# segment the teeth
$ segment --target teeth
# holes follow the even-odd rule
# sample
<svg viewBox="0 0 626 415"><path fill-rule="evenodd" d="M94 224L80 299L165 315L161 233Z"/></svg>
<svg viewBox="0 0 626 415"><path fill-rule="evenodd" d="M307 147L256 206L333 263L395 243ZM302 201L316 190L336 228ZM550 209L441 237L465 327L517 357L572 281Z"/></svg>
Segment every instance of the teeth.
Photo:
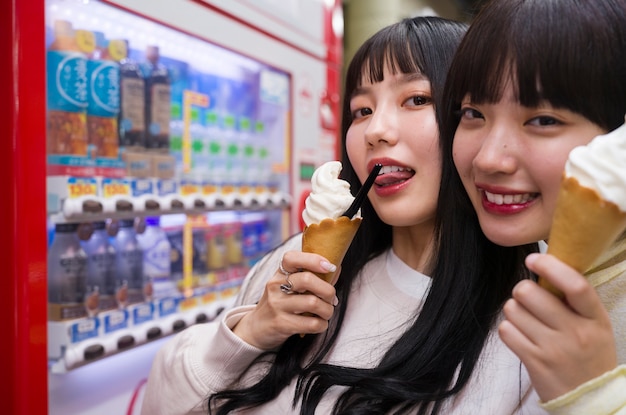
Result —
<svg viewBox="0 0 626 415"><path fill-rule="evenodd" d="M485 191L486 198L490 202L498 205L509 204L518 204L525 203L532 199L533 195L529 193L521 194L517 194L513 195L509 194L504 195L500 194L496 194Z"/></svg>
<svg viewBox="0 0 626 415"><path fill-rule="evenodd" d="M379 175L383 175L383 174L396 172L403 171L412 171L412 169L398 166L383 166L379 172Z"/></svg>

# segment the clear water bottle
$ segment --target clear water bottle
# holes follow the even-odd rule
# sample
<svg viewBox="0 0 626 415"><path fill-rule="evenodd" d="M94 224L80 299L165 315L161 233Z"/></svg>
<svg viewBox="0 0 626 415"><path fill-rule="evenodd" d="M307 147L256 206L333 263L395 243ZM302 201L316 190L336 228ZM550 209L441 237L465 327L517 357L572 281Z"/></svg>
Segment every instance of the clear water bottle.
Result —
<svg viewBox="0 0 626 415"><path fill-rule="evenodd" d="M54 239L48 251L48 286L49 320L64 320L83 317L87 314L84 304L86 291L87 277L86 269L87 261L87 256L81 245L77 234L78 224L74 223L55 224L55 232Z"/></svg>
<svg viewBox="0 0 626 415"><path fill-rule="evenodd" d="M123 307L128 304L132 304L142 302L152 297L152 288L150 282L145 280L143 269L143 253L139 245L134 227L134 219L124 219L119 221L119 229L114 239L114 247L116 252L115 269L117 280L118 290L117 295L118 305Z"/></svg>
<svg viewBox="0 0 626 415"><path fill-rule="evenodd" d="M104 221L100 221L92 223L93 232L88 240L80 242L87 256L87 280L88 292L94 293L99 295L99 310L104 311L116 308L115 294L116 286L116 282L114 266L115 262L115 249L111 246Z"/></svg>
<svg viewBox="0 0 626 415"><path fill-rule="evenodd" d="M144 232L137 235L139 245L143 252L143 263L144 277L152 283L153 291L153 297L157 299L175 296L178 292L176 288L176 284L172 281L171 274L170 256L172 247L168 238L165 232L160 226L160 217L148 217L144 220L146 226Z"/></svg>

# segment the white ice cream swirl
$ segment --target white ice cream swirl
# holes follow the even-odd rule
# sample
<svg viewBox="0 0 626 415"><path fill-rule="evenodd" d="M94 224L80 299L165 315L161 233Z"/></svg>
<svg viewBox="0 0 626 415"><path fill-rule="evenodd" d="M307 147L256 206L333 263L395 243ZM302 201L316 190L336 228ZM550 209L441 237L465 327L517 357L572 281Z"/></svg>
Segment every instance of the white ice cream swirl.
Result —
<svg viewBox="0 0 626 415"><path fill-rule="evenodd" d="M577 179L581 186L594 189L603 199L616 204L622 211L626 211L626 123L620 127L604 135L599 135L586 145L574 148L570 153L565 168L565 174L569 177L573 176Z"/></svg>
<svg viewBox="0 0 626 415"><path fill-rule="evenodd" d="M315 170L311 179L312 186L312 190L305 202L305 208L302 213L302 217L307 226L312 224L321 222L324 218L331 218L335 219L341 216L353 202L354 198L350 192L350 186L348 182L339 178L339 174L342 169L342 164L338 161L331 161L322 165ZM360 218L360 211L355 216Z"/></svg>

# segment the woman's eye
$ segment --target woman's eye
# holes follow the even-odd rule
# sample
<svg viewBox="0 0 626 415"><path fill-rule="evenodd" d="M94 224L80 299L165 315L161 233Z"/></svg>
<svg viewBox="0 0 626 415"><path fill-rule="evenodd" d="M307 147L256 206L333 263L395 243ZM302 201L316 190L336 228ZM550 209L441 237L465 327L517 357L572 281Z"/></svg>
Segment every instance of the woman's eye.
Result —
<svg viewBox="0 0 626 415"><path fill-rule="evenodd" d="M528 121L527 123L531 125L538 126L548 126L557 125L561 124L561 122L555 118L550 116L538 116Z"/></svg>
<svg viewBox="0 0 626 415"><path fill-rule="evenodd" d="M478 111L472 108L461 108L460 112L459 110L459 115L461 119L471 120L478 119L482 119L484 118L482 114Z"/></svg>
<svg viewBox="0 0 626 415"><path fill-rule="evenodd" d="M369 108L360 108L352 112L352 118L354 119L358 119L372 114L374 112Z"/></svg>
<svg viewBox="0 0 626 415"><path fill-rule="evenodd" d="M406 101L405 100L405 105L410 106L422 106L427 105L432 103L432 98L428 96L423 96L420 95L411 97Z"/></svg>

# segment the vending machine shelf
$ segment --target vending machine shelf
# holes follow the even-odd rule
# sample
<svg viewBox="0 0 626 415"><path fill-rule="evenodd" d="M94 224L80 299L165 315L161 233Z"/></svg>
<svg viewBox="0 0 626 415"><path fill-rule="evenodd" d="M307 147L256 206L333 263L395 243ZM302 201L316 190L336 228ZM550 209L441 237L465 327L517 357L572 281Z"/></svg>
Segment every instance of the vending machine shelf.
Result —
<svg viewBox="0 0 626 415"><path fill-rule="evenodd" d="M118 181L118 193L111 195L107 187L111 183L103 183L102 179L65 176L49 176L47 185L48 201L48 213L54 223L71 222L86 222L109 219L121 219L133 217L156 216L180 213L194 215L215 211L225 211L236 210L249 211L288 210L291 206L291 196L287 193L276 190L272 191L261 189L253 191L237 191L202 193L198 192L185 194L175 190L180 186L175 181L165 186L163 181L146 181L141 184L136 180L125 179ZM166 187L174 190L168 193L152 192L134 194L133 189L137 188L162 189Z"/></svg>
<svg viewBox="0 0 626 415"><path fill-rule="evenodd" d="M108 357L179 332L187 327L212 321L225 309L231 307L241 281L230 281L211 287L193 290L193 295L167 298L134 304L118 309L106 311L94 316L70 320L48 322L48 349L49 371L54 374L62 374Z"/></svg>

